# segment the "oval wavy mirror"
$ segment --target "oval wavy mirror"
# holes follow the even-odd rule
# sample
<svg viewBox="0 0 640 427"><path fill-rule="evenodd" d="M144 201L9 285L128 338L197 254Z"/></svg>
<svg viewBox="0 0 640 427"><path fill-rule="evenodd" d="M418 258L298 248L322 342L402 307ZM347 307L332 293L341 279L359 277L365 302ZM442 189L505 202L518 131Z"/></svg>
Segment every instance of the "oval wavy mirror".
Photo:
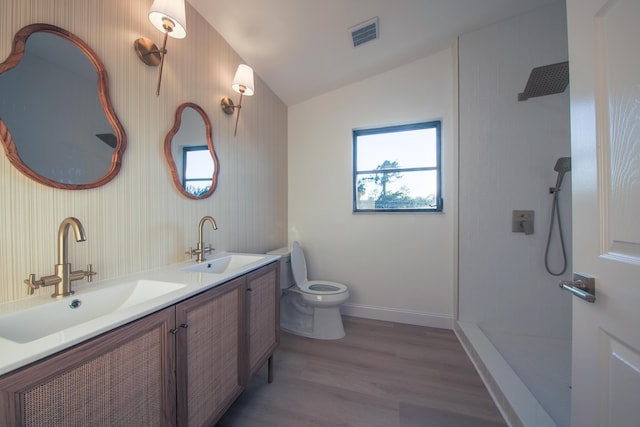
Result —
<svg viewBox="0 0 640 427"><path fill-rule="evenodd" d="M52 187L73 190L94 188L103 185L113 179L119 171L126 144L126 134L113 109L108 93L108 77L104 66L94 51L82 40L67 30L48 24L33 24L23 28L15 35L11 53L6 61L0 64L0 139L10 162L25 175L38 182Z"/></svg>
<svg viewBox="0 0 640 427"><path fill-rule="evenodd" d="M183 103L176 110L174 126L166 136L164 148L167 160L176 188L184 195L192 199L203 199L208 197L215 191L219 169L219 165L212 141L212 128L209 118L201 107L193 103Z"/></svg>

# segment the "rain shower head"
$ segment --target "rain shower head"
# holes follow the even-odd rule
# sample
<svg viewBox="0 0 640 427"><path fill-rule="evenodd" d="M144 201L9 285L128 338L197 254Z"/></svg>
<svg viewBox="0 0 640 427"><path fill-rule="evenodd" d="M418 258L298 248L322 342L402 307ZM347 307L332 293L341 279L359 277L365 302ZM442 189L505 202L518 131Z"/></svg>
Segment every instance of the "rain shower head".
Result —
<svg viewBox="0 0 640 427"><path fill-rule="evenodd" d="M543 96L560 93L564 92L569 83L569 63L566 61L564 62L533 68L531 72L524 91L518 94L518 101L524 101L530 98Z"/></svg>
<svg viewBox="0 0 640 427"><path fill-rule="evenodd" d="M554 169L557 173L558 171L558 175L555 188L554 187L554 192L559 191L563 178L566 173L571 171L571 157L562 157L557 160Z"/></svg>

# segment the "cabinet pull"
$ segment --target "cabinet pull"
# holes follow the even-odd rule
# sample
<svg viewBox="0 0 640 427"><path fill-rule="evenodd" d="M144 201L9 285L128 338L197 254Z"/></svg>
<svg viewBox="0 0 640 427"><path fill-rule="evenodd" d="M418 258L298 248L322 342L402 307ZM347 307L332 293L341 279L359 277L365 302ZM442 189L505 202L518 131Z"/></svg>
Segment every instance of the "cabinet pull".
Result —
<svg viewBox="0 0 640 427"><path fill-rule="evenodd" d="M254 290L251 288L247 288L247 292L251 292Z"/></svg>
<svg viewBox="0 0 640 427"><path fill-rule="evenodd" d="M185 329L189 327L189 324L185 323L179 325L179 328L174 328L169 330L170 333L175 335L176 334L179 332L180 328Z"/></svg>

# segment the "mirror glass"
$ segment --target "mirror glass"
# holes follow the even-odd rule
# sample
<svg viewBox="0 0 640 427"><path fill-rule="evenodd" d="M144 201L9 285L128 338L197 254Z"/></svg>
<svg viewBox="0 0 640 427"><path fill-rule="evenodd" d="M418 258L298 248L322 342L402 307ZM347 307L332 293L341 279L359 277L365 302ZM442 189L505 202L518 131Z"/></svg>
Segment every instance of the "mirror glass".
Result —
<svg viewBox="0 0 640 427"><path fill-rule="evenodd" d="M177 108L174 125L165 140L165 154L177 189L185 196L194 199L201 199L209 197L215 191L219 169L218 159L214 150L212 138L212 130L210 120L202 108L192 103L184 103Z"/></svg>
<svg viewBox="0 0 640 427"><path fill-rule="evenodd" d="M7 156L13 165L23 173L36 181L56 188L73 189L93 188L104 184L112 179L120 169L121 159L126 146L126 135L113 110L108 94L108 82L105 68L91 48L76 36L61 28L45 24L35 24L22 28L14 38L12 51L8 59L0 65L0 134Z"/></svg>

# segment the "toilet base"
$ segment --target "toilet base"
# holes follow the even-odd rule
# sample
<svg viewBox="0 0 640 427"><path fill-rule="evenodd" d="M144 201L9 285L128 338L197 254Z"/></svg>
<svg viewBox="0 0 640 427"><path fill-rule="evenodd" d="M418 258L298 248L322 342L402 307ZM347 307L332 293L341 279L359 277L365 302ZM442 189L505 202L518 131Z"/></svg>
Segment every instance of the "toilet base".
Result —
<svg viewBox="0 0 640 427"><path fill-rule="evenodd" d="M298 294L292 293L284 295L281 299L281 308L280 312L281 322L281 329L290 333L314 339L329 340L342 339L345 335L340 311L338 306L328 307L313 307L306 304Z"/></svg>

